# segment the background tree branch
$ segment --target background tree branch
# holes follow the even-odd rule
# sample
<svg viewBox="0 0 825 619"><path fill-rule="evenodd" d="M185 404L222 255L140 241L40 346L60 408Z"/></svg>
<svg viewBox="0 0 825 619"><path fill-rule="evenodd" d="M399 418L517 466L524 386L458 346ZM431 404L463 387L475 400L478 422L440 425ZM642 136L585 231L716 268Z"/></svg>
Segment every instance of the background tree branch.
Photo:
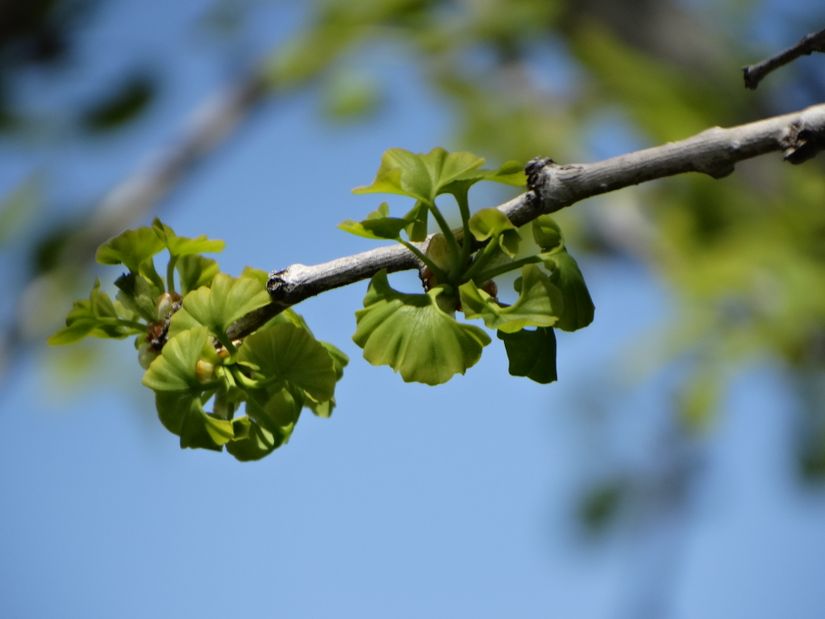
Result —
<svg viewBox="0 0 825 619"><path fill-rule="evenodd" d="M783 51L757 63L747 66L743 68L745 86L750 89L756 89L759 83L771 72L791 62L804 55L809 55L815 52L825 52L825 29L818 32L807 34L795 45Z"/></svg>

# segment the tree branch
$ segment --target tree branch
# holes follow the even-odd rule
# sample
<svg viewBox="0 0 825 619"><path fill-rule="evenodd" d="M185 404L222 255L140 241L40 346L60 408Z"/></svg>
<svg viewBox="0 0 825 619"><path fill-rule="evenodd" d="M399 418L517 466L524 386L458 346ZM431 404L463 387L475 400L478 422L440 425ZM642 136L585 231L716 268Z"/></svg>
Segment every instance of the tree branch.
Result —
<svg viewBox="0 0 825 619"><path fill-rule="evenodd" d="M815 52L825 52L825 29L818 32L809 34L804 37L795 45L758 63L744 67L743 72L746 89L756 89L761 80L771 72L787 64L804 55L809 55Z"/></svg>
<svg viewBox="0 0 825 619"><path fill-rule="evenodd" d="M809 159L825 146L825 103L801 111L730 128L711 128L686 139L588 164L557 164L546 158L533 159L527 166L528 191L497 207L517 226L522 226L542 214L552 213L586 198L652 180L689 172L699 172L718 179L732 173L737 162L775 151L782 151L786 161L797 165ZM295 264L271 274L267 287L273 302L243 317L230 327L229 334L233 339L245 336L288 307L322 292L369 278L382 269L392 272L421 267L415 256L401 245L375 249L312 266Z"/></svg>

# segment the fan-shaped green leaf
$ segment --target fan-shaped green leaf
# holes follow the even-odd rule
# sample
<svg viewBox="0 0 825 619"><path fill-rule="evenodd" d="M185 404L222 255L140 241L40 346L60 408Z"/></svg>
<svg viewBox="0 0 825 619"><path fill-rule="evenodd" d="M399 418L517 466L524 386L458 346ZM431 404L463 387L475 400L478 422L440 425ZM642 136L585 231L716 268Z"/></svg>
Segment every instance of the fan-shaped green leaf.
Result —
<svg viewBox="0 0 825 619"><path fill-rule="evenodd" d="M156 254L163 250L164 244L151 227L142 227L134 229L127 230L109 240L100 246L96 253L96 259L98 263L112 265L123 264L133 272L141 272L141 266Z"/></svg>
<svg viewBox="0 0 825 619"><path fill-rule="evenodd" d="M208 327L216 334L223 334L231 323L247 313L268 303L270 299L266 290L254 278L233 278L220 272L214 278L210 287L202 287L187 294L183 300L183 307L198 322Z"/></svg>
<svg viewBox="0 0 825 619"><path fill-rule="evenodd" d="M399 148L385 150L376 178L371 185L354 189L354 193L385 193L406 195L427 203L432 203L437 195L445 193L444 188L467 173L483 165L484 160L471 153L465 152L450 153L442 148L435 148L427 154L418 154Z"/></svg>
<svg viewBox="0 0 825 619"><path fill-rule="evenodd" d="M100 283L97 279L92 289L88 300L75 301L66 319L66 326L52 335L47 342L52 345L62 345L71 343L87 336L120 339L143 332L143 327L134 322L134 314L130 311L128 316L120 316L110 297L100 289Z"/></svg>
<svg viewBox="0 0 825 619"><path fill-rule="evenodd" d="M391 289L384 270L373 277L364 302L365 308L356 312L357 326L353 339L363 350L365 359L374 365L389 365L408 382L420 382L432 385L444 383L457 373L463 373L478 361L483 347L490 342L489 336L479 328L457 322L454 317L439 307L437 297L443 293L443 288L437 287L424 294L404 294Z"/></svg>
<svg viewBox="0 0 825 619"><path fill-rule="evenodd" d="M582 274L574 258L564 250L555 253L542 255L545 266L552 270L551 279L556 286L561 290L564 301L562 311L559 315L559 320L555 326L564 330L571 331L582 328L590 324L594 317L594 306Z"/></svg>
<svg viewBox="0 0 825 619"><path fill-rule="evenodd" d="M355 235L373 239L388 239L395 240L399 239L401 231L405 229L411 222L404 218L389 217L389 205L385 202L380 205L378 209L368 214L367 218L361 221L345 220L338 225L338 228Z"/></svg>
<svg viewBox="0 0 825 619"><path fill-rule="evenodd" d="M532 221L531 225L534 238L536 242L543 252L551 252L563 248L563 239L561 229L555 221L550 215L542 215Z"/></svg>
<svg viewBox="0 0 825 619"><path fill-rule="evenodd" d="M279 433L273 434L253 421L248 417L242 417L232 421L234 436L233 440L226 444L227 451L240 461L252 461L261 459L270 453L284 442L287 437Z"/></svg>
<svg viewBox="0 0 825 619"><path fill-rule="evenodd" d="M225 242L221 240L209 239L205 235L201 235L195 238L190 238L176 235L173 229L156 218L153 222L152 228L157 236L168 250L171 256L176 257L206 253L215 253L223 251L225 246Z"/></svg>
<svg viewBox="0 0 825 619"><path fill-rule="evenodd" d="M220 451L223 445L230 441L234 436L233 425L231 421L221 419L210 413L204 413L202 399L195 395L183 392L156 392L156 406L160 420L169 431L179 436L181 448L202 448Z"/></svg>
<svg viewBox="0 0 825 619"><path fill-rule="evenodd" d="M288 389L282 388L272 393L263 393L258 397L251 398L247 401L246 410L247 414L263 427L273 434L289 435L298 419L303 403L300 397L296 399Z"/></svg>
<svg viewBox="0 0 825 619"><path fill-rule="evenodd" d="M181 291L185 294L203 286L210 286L214 278L220 271L219 267L216 261L199 255L183 255L176 261L175 268L179 276Z"/></svg>
<svg viewBox="0 0 825 619"><path fill-rule="evenodd" d="M540 327L534 330L522 330L511 333L497 332L498 339L503 340L509 361L509 373L514 376L524 376L544 385L557 380L556 353L556 340L553 328Z"/></svg>
<svg viewBox="0 0 825 619"><path fill-rule="evenodd" d="M142 380L144 385L157 392L199 392L203 390L209 377L203 375L204 363L215 364L217 360L214 349L211 345L207 345L209 333L206 327L200 326L179 333L168 340L164 346L161 355L152 361ZM198 370L198 363L203 358L203 362L200 374Z"/></svg>
<svg viewBox="0 0 825 619"><path fill-rule="evenodd" d="M281 323L259 331L245 339L238 356L239 361L250 363L258 367L263 377L272 382L284 381L304 391L313 399L319 402L332 398L337 377L333 360L326 348L306 330L289 323Z"/></svg>
<svg viewBox="0 0 825 619"><path fill-rule="evenodd" d="M131 271L130 271L118 277L114 282L118 290L116 297L120 303L148 321L158 320L156 303L163 290L149 280Z"/></svg>
<svg viewBox="0 0 825 619"><path fill-rule="evenodd" d="M508 333L516 332L528 326L537 326L544 327L556 324L563 307L562 294L547 275L536 265L527 265L522 268L522 276L515 282L519 296L513 305L503 306L492 296L471 281L460 286L459 290L463 312L469 318L482 318L487 326Z"/></svg>
<svg viewBox="0 0 825 619"><path fill-rule="evenodd" d="M518 251L520 240L520 233L505 214L495 208L484 208L473 214L469 221L469 229L477 241L486 241L493 239L504 253L512 259Z"/></svg>

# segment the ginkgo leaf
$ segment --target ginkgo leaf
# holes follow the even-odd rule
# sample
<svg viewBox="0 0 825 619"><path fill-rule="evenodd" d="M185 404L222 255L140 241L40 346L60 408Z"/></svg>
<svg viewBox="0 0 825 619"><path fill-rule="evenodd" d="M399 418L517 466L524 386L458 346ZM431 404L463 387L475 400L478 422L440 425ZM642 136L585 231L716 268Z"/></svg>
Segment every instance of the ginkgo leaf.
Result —
<svg viewBox="0 0 825 619"><path fill-rule="evenodd" d="M522 268L522 275L516 282L519 296L514 304L507 306L500 305L495 298L471 281L461 285L459 289L462 309L467 318L482 318L486 326L508 333L513 333L529 326L553 326L558 322L563 306L562 293L553 283L550 277L535 265L527 265Z"/></svg>
<svg viewBox="0 0 825 619"><path fill-rule="evenodd" d="M534 239L543 252L548 253L563 248L563 239L561 229L555 221L550 215L542 215L533 220L531 226Z"/></svg>
<svg viewBox="0 0 825 619"><path fill-rule="evenodd" d="M114 282L118 290L116 297L120 303L148 321L153 321L157 319L157 308L156 303L163 290L147 279L134 272L130 271L118 277Z"/></svg>
<svg viewBox="0 0 825 619"><path fill-rule="evenodd" d="M498 332L497 337L504 342L509 362L509 373L514 376L524 376L542 384L546 384L557 380L556 351L556 340L553 328L540 327L534 330L522 330L511 333Z"/></svg>
<svg viewBox="0 0 825 619"><path fill-rule="evenodd" d="M198 255L183 255L176 261L175 268L179 276L181 292L184 294L197 289L203 286L209 286L212 282L214 278L220 271L218 264L215 260Z"/></svg>
<svg viewBox="0 0 825 619"><path fill-rule="evenodd" d="M374 365L388 365L401 374L405 381L434 385L446 382L456 373L463 373L477 362L484 346L490 342L489 336L479 328L461 323L439 306L437 297L445 291L442 287L437 287L424 294L406 294L395 291L390 287L385 270L373 276L364 302L365 308L356 312L357 326L353 339L363 350L364 358Z"/></svg>
<svg viewBox="0 0 825 619"><path fill-rule="evenodd" d="M165 224L156 218L153 222L152 228L156 235L168 250L171 256L176 257L206 253L215 253L223 251L225 244L223 240L210 239L205 235L201 235L195 238L190 238L177 235L170 226Z"/></svg>
<svg viewBox="0 0 825 619"><path fill-rule="evenodd" d="M96 253L97 263L110 265L123 264L132 271L136 273L141 272L141 266L158 253L164 249L164 244L151 227L142 227L134 229L127 230L109 240L100 246Z"/></svg>
<svg viewBox="0 0 825 619"><path fill-rule="evenodd" d="M300 398L296 399L288 389L282 388L274 392L264 394L260 397L251 398L247 401L246 412L263 427L274 434L289 435L298 419L303 403Z"/></svg>
<svg viewBox="0 0 825 619"><path fill-rule="evenodd" d="M484 160L469 152L450 152L438 147L425 154L418 154L399 148L388 149L383 155L380 166L375 179L371 185L356 188L353 193L385 193L406 195L423 202L432 203L439 194L445 193L444 188L467 173L483 165Z"/></svg>
<svg viewBox="0 0 825 619"><path fill-rule="evenodd" d="M271 382L286 382L306 392L308 396L319 402L332 399L337 378L336 368L330 354L325 347L312 336L307 330L289 323L281 323L259 331L246 338L240 350L238 357L239 361L255 365L264 379Z"/></svg>
<svg viewBox="0 0 825 619"><path fill-rule="evenodd" d="M546 267L551 270L550 278L561 291L564 301L558 322L555 326L564 330L571 331L585 327L593 321L595 309L583 276L574 258L567 251L559 251L554 253L541 255Z"/></svg>
<svg viewBox="0 0 825 619"><path fill-rule="evenodd" d="M349 362L347 355L333 345L327 342L320 342L327 351L332 359L334 369L336 376L336 380L339 380L343 377L344 369ZM329 418L336 405L336 399L333 397L327 400L319 402L309 399L304 404L316 415L323 418Z"/></svg>
<svg viewBox="0 0 825 619"><path fill-rule="evenodd" d="M204 412L202 399L195 395L184 392L156 392L156 406L159 418L165 427L171 432L179 436L181 448L203 448L218 451L235 436L232 421L219 418L213 414Z"/></svg>
<svg viewBox="0 0 825 619"><path fill-rule="evenodd" d="M494 170L474 169L464 173L455 180L442 186L442 193L449 193L458 196L462 195L466 196L470 188L475 184L481 181L491 181L513 186L524 187L526 183L526 177L523 164L516 161L507 161L499 168Z"/></svg>
<svg viewBox="0 0 825 619"><path fill-rule="evenodd" d="M288 435L270 432L248 417L241 417L232 421L234 437L226 446L227 451L240 461L252 461L261 459L285 442Z"/></svg>
<svg viewBox="0 0 825 619"><path fill-rule="evenodd" d="M401 231L405 229L411 222L404 218L389 217L389 207L387 203L383 202L376 211L369 213L366 219L361 221L345 220L338 225L338 228L355 235L373 239L395 240L399 239Z"/></svg>
<svg viewBox="0 0 825 619"><path fill-rule="evenodd" d="M476 240L484 242L492 239L506 255L512 258L517 254L521 236L516 228L505 214L495 208L484 208L473 214L469 221L469 228Z"/></svg>
<svg viewBox="0 0 825 619"><path fill-rule="evenodd" d="M157 392L200 392L206 387L203 372L198 372L198 363L203 359L202 365L218 363L213 346L207 344L209 337L209 330L201 325L182 332L169 339L164 346L161 355L154 359L145 373L142 381L144 385Z"/></svg>
<svg viewBox="0 0 825 619"><path fill-rule="evenodd" d="M183 300L183 308L198 322L208 327L216 334L223 334L231 323L247 313L269 303L270 299L266 289L261 287L258 281L252 278L233 278L220 272L214 278L210 287L202 287L187 294Z"/></svg>
<svg viewBox="0 0 825 619"><path fill-rule="evenodd" d="M72 343L86 336L120 339L143 332L144 328L133 321L134 315L126 316L120 316L110 296L100 289L100 283L97 279L90 293L89 299L75 302L66 319L66 326L52 335L47 342L52 345L62 345Z"/></svg>

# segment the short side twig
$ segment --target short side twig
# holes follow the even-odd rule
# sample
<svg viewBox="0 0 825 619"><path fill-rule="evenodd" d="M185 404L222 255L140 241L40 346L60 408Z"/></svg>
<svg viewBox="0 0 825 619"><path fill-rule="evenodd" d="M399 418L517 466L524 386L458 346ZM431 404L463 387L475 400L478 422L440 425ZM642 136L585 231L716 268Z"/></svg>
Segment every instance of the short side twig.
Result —
<svg viewBox="0 0 825 619"><path fill-rule="evenodd" d="M804 37L795 45L783 51L760 62L744 67L743 72L746 89L756 89L761 80L771 72L803 55L809 55L815 52L825 52L825 29L818 32L809 34Z"/></svg>

